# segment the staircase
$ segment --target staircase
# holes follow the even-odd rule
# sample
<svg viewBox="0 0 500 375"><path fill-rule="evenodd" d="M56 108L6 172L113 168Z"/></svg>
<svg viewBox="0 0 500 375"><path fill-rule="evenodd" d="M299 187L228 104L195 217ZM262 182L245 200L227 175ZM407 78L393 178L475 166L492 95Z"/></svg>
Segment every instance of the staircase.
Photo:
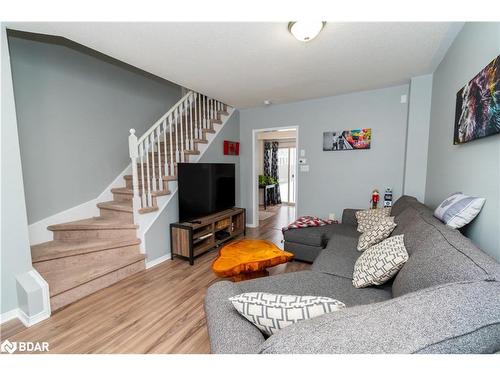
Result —
<svg viewBox="0 0 500 375"><path fill-rule="evenodd" d="M114 200L96 204L101 215L96 217L48 226L48 230L53 231L53 240L32 246L31 249L33 266L49 284L51 310L56 311L81 298L108 286L126 277L145 269L145 256L140 247L141 242L138 238L138 215L143 215L158 210L157 199L162 196L170 195L169 182L176 180L178 162L190 162L190 157L200 155L200 145L208 143L207 134L215 133L214 124L221 124L223 116L229 116L228 106L218 101L195 92L190 91L149 129L140 138L136 137L134 128L130 130L129 141L129 153L132 164L132 174L124 176L124 187L110 189Z"/></svg>

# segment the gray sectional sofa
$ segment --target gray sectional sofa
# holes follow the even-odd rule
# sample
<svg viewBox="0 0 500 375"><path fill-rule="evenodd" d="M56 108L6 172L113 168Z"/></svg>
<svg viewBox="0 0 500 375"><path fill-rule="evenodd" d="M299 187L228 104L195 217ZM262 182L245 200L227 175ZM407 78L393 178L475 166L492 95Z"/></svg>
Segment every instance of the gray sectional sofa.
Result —
<svg viewBox="0 0 500 375"><path fill-rule="evenodd" d="M304 244L304 239L299 237L301 232L308 236L305 245L311 248L326 247L317 253L311 270L284 274L236 283L225 281L217 282L208 288L205 300L205 310L212 353L492 353L500 351L500 265L477 247L457 230L451 229L432 216L432 211L412 197L405 196L395 202L391 214L398 225L392 235L404 234L404 242L409 254L409 260L392 281L382 286L357 289L352 286L352 273L355 262L361 253L355 250L359 234L356 230L355 210L344 210L342 223L315 229L312 236L309 229L296 229L294 241L287 240L284 248L293 252L288 243ZM345 309L292 325L266 338L258 329L235 310L228 298L241 293L255 291L284 294L325 296L340 300L347 305ZM326 243L311 246L318 238Z"/></svg>

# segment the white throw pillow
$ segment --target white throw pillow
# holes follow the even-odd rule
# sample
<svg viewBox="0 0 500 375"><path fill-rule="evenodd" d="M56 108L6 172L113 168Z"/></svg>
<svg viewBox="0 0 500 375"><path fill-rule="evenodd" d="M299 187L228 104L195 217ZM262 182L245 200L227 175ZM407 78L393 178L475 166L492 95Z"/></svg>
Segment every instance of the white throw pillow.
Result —
<svg viewBox="0 0 500 375"><path fill-rule="evenodd" d="M251 322L267 335L271 335L281 329L294 323L312 318L344 308L345 304L337 300L328 297L308 296L286 295L274 294L259 292L242 293L229 299L238 312Z"/></svg>
<svg viewBox="0 0 500 375"><path fill-rule="evenodd" d="M383 284L392 278L403 266L409 258L407 251L404 244L404 235L399 235L390 237L366 250L357 260L354 267L353 278L352 282L354 287L361 288L373 285L379 285Z"/></svg>
<svg viewBox="0 0 500 375"><path fill-rule="evenodd" d="M480 212L485 202L485 198L480 198L468 196L461 193L454 193L440 204L434 211L434 216L436 217L449 226L453 228L460 228L471 222Z"/></svg>
<svg viewBox="0 0 500 375"><path fill-rule="evenodd" d="M358 240L357 251L363 251L376 244L380 242L389 236L397 225L394 221L394 217L387 217L383 218L380 218L378 222L374 225L363 232L360 236Z"/></svg>
<svg viewBox="0 0 500 375"><path fill-rule="evenodd" d="M384 208L361 210L356 212L356 217L358 224L357 231L361 233L365 231L375 224L380 219L389 216L391 211L391 207L384 207Z"/></svg>

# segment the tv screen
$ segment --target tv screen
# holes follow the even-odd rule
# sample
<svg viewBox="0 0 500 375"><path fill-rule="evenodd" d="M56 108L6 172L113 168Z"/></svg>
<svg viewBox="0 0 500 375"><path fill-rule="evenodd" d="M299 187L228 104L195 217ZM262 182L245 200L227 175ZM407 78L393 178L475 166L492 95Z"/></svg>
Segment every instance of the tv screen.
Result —
<svg viewBox="0 0 500 375"><path fill-rule="evenodd" d="M182 222L195 220L200 217L228 209L234 207L235 203L235 165L222 163L178 163L178 170L179 213L179 220Z"/></svg>

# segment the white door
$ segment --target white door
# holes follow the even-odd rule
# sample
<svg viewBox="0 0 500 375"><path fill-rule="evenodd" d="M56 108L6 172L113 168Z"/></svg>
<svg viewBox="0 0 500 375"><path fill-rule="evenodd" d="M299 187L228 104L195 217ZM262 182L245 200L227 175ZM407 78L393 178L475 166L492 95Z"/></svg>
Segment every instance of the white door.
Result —
<svg viewBox="0 0 500 375"><path fill-rule="evenodd" d="M295 185L296 163L296 147L280 147L278 150L278 171L280 190L282 203L293 205L295 204Z"/></svg>

